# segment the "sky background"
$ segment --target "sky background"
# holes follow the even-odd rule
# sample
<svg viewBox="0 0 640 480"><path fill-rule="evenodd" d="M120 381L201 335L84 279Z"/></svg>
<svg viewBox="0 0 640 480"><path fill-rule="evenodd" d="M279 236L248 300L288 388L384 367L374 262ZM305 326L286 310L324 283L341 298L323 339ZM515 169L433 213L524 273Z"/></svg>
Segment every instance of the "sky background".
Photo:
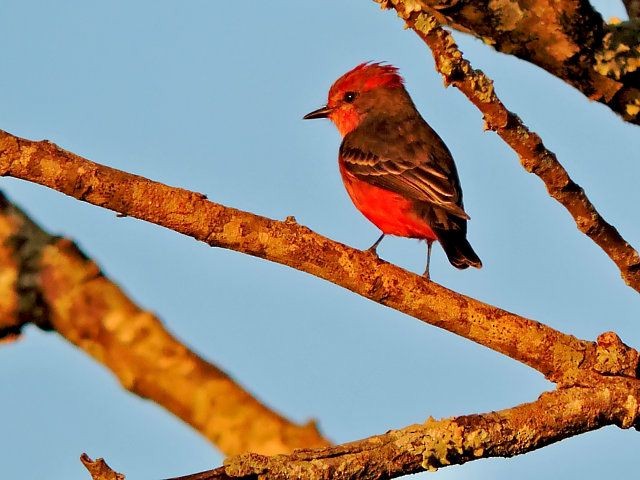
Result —
<svg viewBox="0 0 640 480"><path fill-rule="evenodd" d="M0 15L3 72L0 76L0 128L30 139L46 139L94 161L208 195L214 201L278 219L291 215L317 232L354 247L367 248L379 234L353 207L341 184L336 163L339 135L328 121L302 122L302 115L324 104L332 80L364 60L385 60L399 67L418 108L449 146L458 165L470 221L468 237L485 264L482 270L459 271L450 266L438 245L434 248L431 277L447 287L589 340L613 329L631 346L640 347L640 295L624 285L615 266L595 244L578 232L566 211L548 196L540 179L523 171L514 153L493 133L483 131L481 115L456 88L445 89L427 48L401 21L369 0L235 2L143 0L110 2L1 0ZM234 252L210 248L187 237L83 203L38 186L3 177L0 188L49 231L73 238L141 307L156 312L182 341L236 378L269 405L299 423L314 417L330 440L342 443L435 418L501 409L534 399L551 385L536 372L497 353L369 301L306 274ZM222 455L196 432L154 404L126 393L109 372L57 335L29 327L20 341L0 347L0 411L4 412L0 440L0 477L10 479L88 479L78 459L81 452L104 457L130 480L164 478L219 466ZM496 93L541 137L606 218L636 247L640 246L638 211L640 130L543 71L511 57L498 54L476 40L458 33L454 35L468 59L495 80ZM441 479L617 478L637 470L640 433L609 427L516 458L482 460L420 476ZM381 243L380 256L415 272L423 272L426 246L414 240L390 238ZM605 17L625 15L620 1L593 1Z"/></svg>

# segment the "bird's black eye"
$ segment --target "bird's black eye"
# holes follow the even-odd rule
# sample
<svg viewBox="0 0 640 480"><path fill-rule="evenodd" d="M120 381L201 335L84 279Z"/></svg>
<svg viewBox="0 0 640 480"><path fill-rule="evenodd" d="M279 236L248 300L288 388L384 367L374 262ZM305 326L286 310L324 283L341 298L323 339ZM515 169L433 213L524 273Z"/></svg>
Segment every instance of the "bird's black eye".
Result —
<svg viewBox="0 0 640 480"><path fill-rule="evenodd" d="M357 95L355 92L353 92L349 91L351 92L346 92L343 97L343 100L348 103L350 103L354 101Z"/></svg>

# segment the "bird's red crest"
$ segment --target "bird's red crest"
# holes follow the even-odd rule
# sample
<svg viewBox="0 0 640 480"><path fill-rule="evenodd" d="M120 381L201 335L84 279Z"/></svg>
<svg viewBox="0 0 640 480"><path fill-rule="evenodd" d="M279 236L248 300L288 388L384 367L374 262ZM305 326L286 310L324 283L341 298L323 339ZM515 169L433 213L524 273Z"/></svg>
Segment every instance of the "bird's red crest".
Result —
<svg viewBox="0 0 640 480"><path fill-rule="evenodd" d="M391 65L384 65L380 63L370 63L362 63L336 80L329 91L327 106L330 110L329 116L343 136L355 128L360 121L360 113L352 101L358 94L380 88L403 88L403 78L398 73L398 69ZM351 101L346 98L346 94L353 94Z"/></svg>
<svg viewBox="0 0 640 480"><path fill-rule="evenodd" d="M393 88L403 86L404 80L398 73L398 69L391 65L367 62L359 65L350 71L341 76L333 85L330 90L329 95L330 100L335 95L341 93L351 91L361 92L371 90L380 87Z"/></svg>

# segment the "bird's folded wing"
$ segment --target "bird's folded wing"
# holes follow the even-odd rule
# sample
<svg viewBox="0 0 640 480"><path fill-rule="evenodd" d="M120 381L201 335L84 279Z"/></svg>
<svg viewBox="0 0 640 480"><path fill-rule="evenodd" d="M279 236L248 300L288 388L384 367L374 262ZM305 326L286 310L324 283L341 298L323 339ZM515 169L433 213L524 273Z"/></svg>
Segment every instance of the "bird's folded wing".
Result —
<svg viewBox="0 0 640 480"><path fill-rule="evenodd" d="M400 146L376 145L377 141L368 146L354 135L348 134L344 139L340 149L340 157L345 169L359 179L373 185L399 194L410 199L427 202L441 208L462 219L470 219L461 205L461 190L453 162L446 147L438 145L434 148L419 140L415 140Z"/></svg>

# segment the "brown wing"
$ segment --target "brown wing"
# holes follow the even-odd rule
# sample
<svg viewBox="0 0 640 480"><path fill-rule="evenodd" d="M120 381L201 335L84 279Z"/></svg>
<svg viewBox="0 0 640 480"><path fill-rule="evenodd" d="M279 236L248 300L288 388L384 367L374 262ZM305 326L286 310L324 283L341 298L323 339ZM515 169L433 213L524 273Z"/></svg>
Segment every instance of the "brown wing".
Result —
<svg viewBox="0 0 640 480"><path fill-rule="evenodd" d="M455 165L448 149L439 137L418 114L400 118L388 117L368 118L357 128L345 136L340 148L340 157L345 168L359 179L376 186L398 193L407 198L437 206L461 219L469 219L463 208L462 193Z"/></svg>

